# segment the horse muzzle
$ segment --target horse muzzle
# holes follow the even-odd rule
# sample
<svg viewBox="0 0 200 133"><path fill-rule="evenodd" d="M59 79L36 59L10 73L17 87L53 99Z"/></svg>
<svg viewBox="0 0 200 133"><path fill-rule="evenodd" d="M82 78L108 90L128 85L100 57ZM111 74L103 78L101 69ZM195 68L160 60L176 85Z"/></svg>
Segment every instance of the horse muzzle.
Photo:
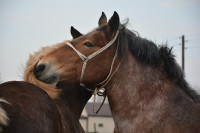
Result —
<svg viewBox="0 0 200 133"><path fill-rule="evenodd" d="M49 66L47 63L38 63L35 67L33 72L36 78L45 83L50 84L55 84L58 80L58 74L50 67Z"/></svg>

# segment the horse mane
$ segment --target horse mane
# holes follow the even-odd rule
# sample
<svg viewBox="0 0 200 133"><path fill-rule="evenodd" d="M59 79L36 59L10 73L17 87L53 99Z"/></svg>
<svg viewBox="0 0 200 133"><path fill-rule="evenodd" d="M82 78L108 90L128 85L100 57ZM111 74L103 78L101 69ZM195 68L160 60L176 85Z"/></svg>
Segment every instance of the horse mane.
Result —
<svg viewBox="0 0 200 133"><path fill-rule="evenodd" d="M185 81L185 77L184 73L180 67L177 63L175 59L175 57L172 53L172 48L168 48L168 46L167 45L157 46L155 43L144 38L142 38L126 28L126 24L121 24L119 32L118 39L116 42L118 41L120 43L115 43L115 46L119 44L118 52L121 56L125 56L129 53L127 51L129 50L135 58L139 61L150 65L163 67L163 69L169 79L174 82L178 86L190 97L196 102L200 102L200 96L195 90L191 89L186 80Z"/></svg>
<svg viewBox="0 0 200 133"><path fill-rule="evenodd" d="M54 99L59 97L58 96L60 92L60 90L53 86L49 84L47 84L43 82L42 82L35 77L33 71L34 73L34 68L35 66L43 56L55 49L61 46L62 45L67 44L65 43L69 41L63 41L63 42L55 44L51 46L42 47L40 50L32 54L30 54L29 58L26 64L26 67L25 68L23 77L24 81L26 81L40 87L42 89L52 98Z"/></svg>

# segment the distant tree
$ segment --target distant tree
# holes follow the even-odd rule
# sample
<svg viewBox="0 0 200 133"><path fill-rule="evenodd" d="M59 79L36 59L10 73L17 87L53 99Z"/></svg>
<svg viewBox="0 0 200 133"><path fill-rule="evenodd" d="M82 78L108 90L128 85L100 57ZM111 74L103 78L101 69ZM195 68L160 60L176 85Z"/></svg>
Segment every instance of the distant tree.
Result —
<svg viewBox="0 0 200 133"><path fill-rule="evenodd" d="M2 83L3 82L1 78L1 73L0 75L0 83Z"/></svg>
<svg viewBox="0 0 200 133"><path fill-rule="evenodd" d="M25 64L21 63L20 64L18 68L17 75L20 79L23 79L23 76L25 68Z"/></svg>

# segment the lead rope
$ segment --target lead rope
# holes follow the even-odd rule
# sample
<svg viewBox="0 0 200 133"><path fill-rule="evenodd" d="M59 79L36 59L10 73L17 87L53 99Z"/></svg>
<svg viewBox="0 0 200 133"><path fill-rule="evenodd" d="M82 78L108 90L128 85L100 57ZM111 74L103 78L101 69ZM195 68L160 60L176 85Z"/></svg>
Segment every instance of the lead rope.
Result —
<svg viewBox="0 0 200 133"><path fill-rule="evenodd" d="M93 115L96 116L96 115L100 110L104 103L106 98L105 89L105 87L108 83L112 77L117 71L118 70L121 63L122 62L120 62L114 72L112 74L113 68L113 67L116 57L117 59L118 51L118 44L117 46L114 57L113 58L111 65L110 71L108 75L105 80L98 84L97 85L97 86L100 85L103 83L105 83L100 87L99 88L97 87L96 86L95 90L93 90L86 88L86 90L91 91L92 91L94 96L93 109ZM97 111L95 111L96 99L96 95L101 96L103 96L104 97L102 102ZM100 91L103 90L103 92Z"/></svg>
<svg viewBox="0 0 200 133"><path fill-rule="evenodd" d="M114 72L113 72L105 83L99 88L95 88L95 90L94 90L88 88L84 88L88 91L93 92L92 94L94 95L93 110L93 114L95 117L98 112L99 112L103 105L105 101L106 97L105 91L105 87L109 82L113 76L118 70L120 66L122 61L118 64L118 65ZM104 97L102 102L98 109L96 110L98 111L95 111L96 99L96 95L101 96L103 96ZM103 92L100 91L103 89Z"/></svg>

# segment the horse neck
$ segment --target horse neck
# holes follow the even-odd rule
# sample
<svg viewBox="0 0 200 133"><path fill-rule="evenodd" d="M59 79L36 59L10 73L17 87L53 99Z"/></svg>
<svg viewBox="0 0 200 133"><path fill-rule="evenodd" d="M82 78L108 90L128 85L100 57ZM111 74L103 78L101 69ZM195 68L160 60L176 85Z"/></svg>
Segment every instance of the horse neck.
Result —
<svg viewBox="0 0 200 133"><path fill-rule="evenodd" d="M80 118L82 112L84 107L89 99L91 98L92 94L92 93L87 91L80 87L78 86L80 85L73 85L69 87L67 84L62 84L60 87L63 91L61 95L60 94L60 98L56 101L59 103L58 106L60 109L61 107L64 114L65 110L69 110L68 109L69 106L70 110L74 116L78 119Z"/></svg>
<svg viewBox="0 0 200 133"><path fill-rule="evenodd" d="M53 101L57 107L58 111L60 115L61 121L61 128L62 126L61 132L65 133L70 132L82 132L80 133L84 132L84 131L81 125L80 124L79 120L81 113L78 113L82 110L81 108L77 109L76 109L70 104L69 103L65 97L62 96L58 99L53 99ZM78 104L77 106L79 106Z"/></svg>
<svg viewBox="0 0 200 133"><path fill-rule="evenodd" d="M110 106L113 117L115 122L116 128L127 129L128 132L128 127L122 127L127 126L135 122L135 124L140 121L144 121L145 120L143 116L145 115L146 119L153 119L153 118L158 116L159 111L162 110L162 106L164 105L165 98L165 94L168 92L171 85L163 77L162 72L157 68L143 64L134 59L130 53L127 58L125 62L126 63L122 63L117 73L115 74L106 88L106 92ZM149 122L148 120L145 122ZM165 80L165 85L164 83Z"/></svg>

